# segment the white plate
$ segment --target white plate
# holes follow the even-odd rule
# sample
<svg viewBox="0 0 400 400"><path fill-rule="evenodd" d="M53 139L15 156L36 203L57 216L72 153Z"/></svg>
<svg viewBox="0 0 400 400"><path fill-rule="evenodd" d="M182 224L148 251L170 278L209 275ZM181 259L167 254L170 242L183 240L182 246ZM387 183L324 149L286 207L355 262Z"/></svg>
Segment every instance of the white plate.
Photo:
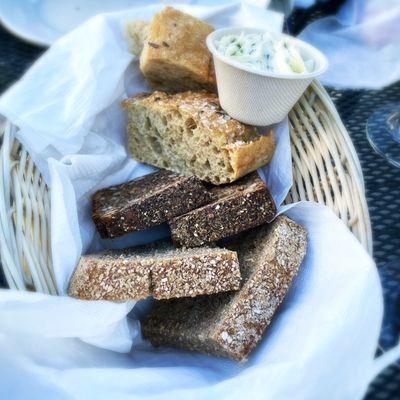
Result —
<svg viewBox="0 0 400 400"><path fill-rule="evenodd" d="M148 1L142 0L56 0L0 0L0 21L9 31L25 40L38 45L49 46L57 39L89 18L99 13L127 9L133 6L145 5Z"/></svg>

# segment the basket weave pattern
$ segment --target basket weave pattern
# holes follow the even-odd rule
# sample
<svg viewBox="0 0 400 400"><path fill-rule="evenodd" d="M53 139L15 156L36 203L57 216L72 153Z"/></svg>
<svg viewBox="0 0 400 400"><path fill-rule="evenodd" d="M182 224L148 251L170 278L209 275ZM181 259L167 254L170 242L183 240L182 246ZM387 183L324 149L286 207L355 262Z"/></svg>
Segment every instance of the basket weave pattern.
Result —
<svg viewBox="0 0 400 400"><path fill-rule="evenodd" d="M292 152L293 170L293 186L285 202L290 203L304 200L308 200L326 204L343 221L372 256L372 237L370 219L366 201L363 177L360 164L354 147L346 129L343 124L332 101L327 93L319 83L313 82L289 114L289 120Z"/></svg>
<svg viewBox="0 0 400 400"><path fill-rule="evenodd" d="M16 127L6 121L1 124L0 177L2 188L0 197L1 223L0 240L1 262L6 280L10 288L20 290L33 290L44 293L53 294L57 293L52 267L50 237L50 192L39 171L27 152L15 137L17 131Z"/></svg>
<svg viewBox="0 0 400 400"><path fill-rule="evenodd" d="M364 193L364 187L361 169L356 153L348 134L329 96L319 83L313 82L289 114L289 121L292 150L294 184L285 203L309 200L326 204L350 229L371 255L372 241L370 221ZM0 248L1 262L6 280L10 288L21 290L30 290L51 294L57 294L56 286L52 267L50 221L51 216L50 199L50 191L30 156L16 138L17 128L5 120L0 127L1 148L0 153L0 180L2 187L0 195Z"/></svg>

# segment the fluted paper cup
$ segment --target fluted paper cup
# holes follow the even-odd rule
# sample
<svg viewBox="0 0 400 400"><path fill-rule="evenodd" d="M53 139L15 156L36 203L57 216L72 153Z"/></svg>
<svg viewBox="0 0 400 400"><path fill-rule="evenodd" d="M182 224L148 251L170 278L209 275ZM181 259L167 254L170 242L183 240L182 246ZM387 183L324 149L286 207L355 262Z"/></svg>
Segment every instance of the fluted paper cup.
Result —
<svg viewBox="0 0 400 400"><path fill-rule="evenodd" d="M266 126L282 121L312 81L323 73L328 67L327 59L321 52L312 46L298 39L282 34L283 37L297 48L304 60L314 59L314 70L308 73L294 74L287 74L258 71L252 68L221 54L216 48L215 42L225 35L245 33L264 33L265 30L253 28L236 28L225 28L214 31L207 38L207 46L213 56L219 97L221 107L232 117L244 123L257 126ZM276 32L271 35L277 36Z"/></svg>

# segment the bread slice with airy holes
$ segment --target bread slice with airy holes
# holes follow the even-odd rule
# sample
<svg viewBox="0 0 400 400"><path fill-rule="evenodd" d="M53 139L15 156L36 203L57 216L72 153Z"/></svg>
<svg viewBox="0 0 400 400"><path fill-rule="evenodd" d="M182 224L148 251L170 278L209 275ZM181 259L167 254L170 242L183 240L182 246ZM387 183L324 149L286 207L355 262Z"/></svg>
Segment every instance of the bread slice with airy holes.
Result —
<svg viewBox="0 0 400 400"><path fill-rule="evenodd" d="M128 147L131 154L137 160L185 175L194 175L201 179L217 185L232 182L266 164L271 160L275 146L274 136L271 129L265 134L261 135L256 128L244 124L232 118L223 111L215 94L205 91L190 91L173 94L157 91L150 94L140 94L123 102L128 118Z"/></svg>

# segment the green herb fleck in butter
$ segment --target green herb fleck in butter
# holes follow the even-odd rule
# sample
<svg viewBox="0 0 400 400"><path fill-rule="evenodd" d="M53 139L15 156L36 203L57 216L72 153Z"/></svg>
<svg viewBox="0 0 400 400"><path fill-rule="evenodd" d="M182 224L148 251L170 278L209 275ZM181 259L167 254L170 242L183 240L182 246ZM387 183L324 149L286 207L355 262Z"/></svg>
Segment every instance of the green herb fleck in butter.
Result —
<svg viewBox="0 0 400 400"><path fill-rule="evenodd" d="M272 34L268 33L259 34L253 33L246 34L243 32L237 36L233 34L224 36L215 43L217 49L220 53L256 70L264 72L271 72L289 74L298 74L310 72L314 71L314 62L312 59L308 60L304 60L295 46L289 44L285 38L275 38Z"/></svg>

